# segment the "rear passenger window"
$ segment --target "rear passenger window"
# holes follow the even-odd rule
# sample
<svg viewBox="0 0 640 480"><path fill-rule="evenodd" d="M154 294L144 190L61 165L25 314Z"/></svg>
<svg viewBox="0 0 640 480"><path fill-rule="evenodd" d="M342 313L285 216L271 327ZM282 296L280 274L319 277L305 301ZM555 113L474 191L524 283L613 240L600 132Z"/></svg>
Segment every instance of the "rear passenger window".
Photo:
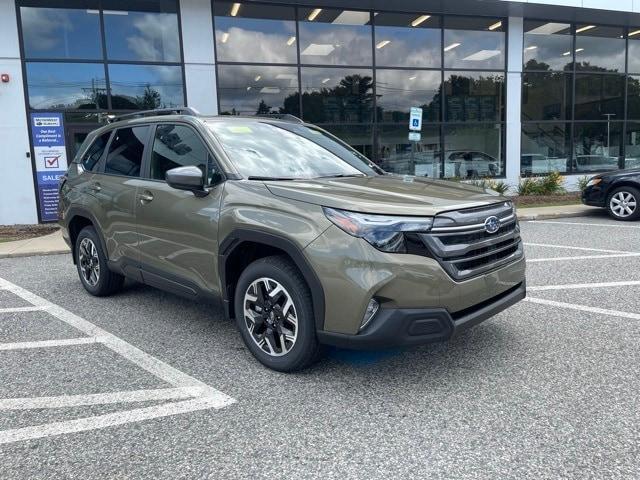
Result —
<svg viewBox="0 0 640 480"><path fill-rule="evenodd" d="M87 171L92 171L95 167L99 161L103 154L111 134L111 131L102 135L95 139L95 140L87 150L84 155L81 161L83 168Z"/></svg>
<svg viewBox="0 0 640 480"><path fill-rule="evenodd" d="M165 175L168 170L183 166L197 166L206 175L209 156L208 150L193 128L182 125L166 124L159 124L156 129L150 165L150 179L165 180Z"/></svg>
<svg viewBox="0 0 640 480"><path fill-rule="evenodd" d="M148 126L139 126L141 127L124 128L116 130L110 146L105 165L105 173L135 177L141 176L140 174L145 142L148 131Z"/></svg>

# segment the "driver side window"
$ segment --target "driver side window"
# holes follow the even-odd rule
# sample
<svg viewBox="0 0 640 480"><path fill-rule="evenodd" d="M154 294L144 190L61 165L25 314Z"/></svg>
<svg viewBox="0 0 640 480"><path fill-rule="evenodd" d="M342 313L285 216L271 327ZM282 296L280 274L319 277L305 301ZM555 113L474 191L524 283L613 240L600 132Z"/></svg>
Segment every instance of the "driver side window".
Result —
<svg viewBox="0 0 640 480"><path fill-rule="evenodd" d="M150 178L157 180L164 180L167 171L177 167L188 166L195 166L201 169L207 178L206 184L210 184L217 179L219 174L216 166L206 146L194 129L185 125L169 124L158 124L156 129L150 163Z"/></svg>

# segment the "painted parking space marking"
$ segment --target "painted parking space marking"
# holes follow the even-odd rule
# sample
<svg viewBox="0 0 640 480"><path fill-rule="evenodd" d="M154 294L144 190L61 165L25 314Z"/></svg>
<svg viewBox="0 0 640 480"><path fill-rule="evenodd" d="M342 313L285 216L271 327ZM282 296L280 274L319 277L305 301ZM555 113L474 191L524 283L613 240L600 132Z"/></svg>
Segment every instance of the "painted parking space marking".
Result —
<svg viewBox="0 0 640 480"><path fill-rule="evenodd" d="M636 320L640 320L640 314L636 313L613 310L569 303L550 300L534 297L527 297L523 300L532 303L546 305L555 307L568 309L611 316Z"/></svg>
<svg viewBox="0 0 640 480"><path fill-rule="evenodd" d="M614 254L592 255L577 256L559 257L538 258L532 259L527 259L526 262L529 263L554 262L580 260L603 259L615 258L636 257L640 257L640 253L629 253L627 254Z"/></svg>
<svg viewBox="0 0 640 480"><path fill-rule="evenodd" d="M149 407L125 410L113 413L0 431L0 444L109 427L128 423L186 413L200 410L219 409L235 403L235 399L156 358L71 312L41 297L0 277L0 289L9 291L38 308L85 334L86 337L62 340L49 340L37 342L23 342L7 344L0 344L0 350L14 350L20 348L44 348L93 343L108 348L149 373L173 387L139 391L111 392L102 394L0 399L0 408L15 409L46 408L41 406L49 401L49 408L62 408L70 406L139 402L153 400L167 400L172 402Z"/></svg>
<svg viewBox="0 0 640 480"><path fill-rule="evenodd" d="M527 286L527 291L540 291L563 290L579 289L602 288L613 288L627 286L640 286L640 281L618 281L616 282L585 283L575 284L556 285L534 286Z"/></svg>
<svg viewBox="0 0 640 480"><path fill-rule="evenodd" d="M528 246L550 248L565 249L570 250L585 251L589 251L605 253L620 254L640 254L640 252L625 251L617 250L603 249L587 247L582 247L561 245L551 244L538 243L524 242L523 245Z"/></svg>
<svg viewBox="0 0 640 480"><path fill-rule="evenodd" d="M0 308L0 314L7 313L18 313L23 312L42 311L46 310L46 307L40 306L27 306L23 307Z"/></svg>
<svg viewBox="0 0 640 480"><path fill-rule="evenodd" d="M534 224L557 225L567 225L590 226L600 227L615 228L623 228L640 229L640 226L632 225L625 225L606 223L587 223L573 222L553 221L537 220L527 222L527 224Z"/></svg>

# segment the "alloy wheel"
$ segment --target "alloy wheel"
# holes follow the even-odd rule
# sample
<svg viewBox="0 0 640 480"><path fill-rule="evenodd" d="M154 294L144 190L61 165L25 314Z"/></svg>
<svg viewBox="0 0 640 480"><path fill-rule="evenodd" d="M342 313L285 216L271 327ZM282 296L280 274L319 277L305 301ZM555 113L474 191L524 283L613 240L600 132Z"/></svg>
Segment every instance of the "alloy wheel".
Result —
<svg viewBox="0 0 640 480"><path fill-rule="evenodd" d="M298 319L296 309L290 295L284 287L274 279L263 277L252 282L246 290L243 303L244 307L244 318L246 327L252 339L258 347L270 356L282 356L288 353L295 345L298 334Z"/></svg>
<svg viewBox="0 0 640 480"><path fill-rule="evenodd" d="M83 280L89 285L93 287L97 284L100 278L100 262L96 246L90 238L83 238L80 243L78 253L78 260Z"/></svg>
<svg viewBox="0 0 640 480"><path fill-rule="evenodd" d="M612 196L610 200L610 210L618 217L625 218L635 213L637 206L637 200L631 192L625 191L619 191Z"/></svg>

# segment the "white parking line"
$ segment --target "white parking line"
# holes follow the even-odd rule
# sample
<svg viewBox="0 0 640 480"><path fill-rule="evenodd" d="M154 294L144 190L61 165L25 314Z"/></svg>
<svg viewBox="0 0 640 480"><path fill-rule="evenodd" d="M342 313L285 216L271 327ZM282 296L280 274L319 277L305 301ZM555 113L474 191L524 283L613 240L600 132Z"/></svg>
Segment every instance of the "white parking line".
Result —
<svg viewBox="0 0 640 480"><path fill-rule="evenodd" d="M635 257L639 257L640 253L629 253L627 254L596 255L575 256L563 257L553 257L543 258L527 259L526 262L529 263L552 262L593 259L614 258Z"/></svg>
<svg viewBox="0 0 640 480"><path fill-rule="evenodd" d="M141 402L158 400L181 399L191 398L199 396L202 392L196 387L187 387L183 388L172 388L145 390L124 391L94 394L42 397L32 398L18 398L0 399L0 410L56 409L57 408L132 402Z"/></svg>
<svg viewBox="0 0 640 480"><path fill-rule="evenodd" d="M29 312L34 311L41 311L46 310L46 307L40 306L27 306L23 307L0 308L0 314L7 313Z"/></svg>
<svg viewBox="0 0 640 480"><path fill-rule="evenodd" d="M523 244L526 246L530 246L550 248L566 249L570 250L587 251L591 251L604 253L627 254L639 254L640 252L635 252L615 250L603 249L584 247L570 246L562 245L548 244L534 243L524 242Z"/></svg>
<svg viewBox="0 0 640 480"><path fill-rule="evenodd" d="M175 388L163 391L151 389L146 394L127 392L109 393L94 397L62 396L55 401L59 408L83 401L87 402L110 403L115 402L120 393L123 402L153 400L165 395L164 399L184 398L183 393L188 393L188 400L78 419L0 431L0 444L55 435L84 431L205 409L219 409L234 403L235 399L186 374L71 312L37 295L0 277L0 289L7 290L87 335L79 339L66 339L67 344L94 343L105 346ZM4 399L7 405L23 404L38 408L51 397L38 397L34 398ZM4 345L6 350L28 345L43 347L43 342L24 342ZM60 346L66 340L47 340L49 346Z"/></svg>
<svg viewBox="0 0 640 480"><path fill-rule="evenodd" d="M630 286L640 286L640 281L622 281L618 282L589 283L557 285L535 286L527 286L527 291L539 291L562 290L580 289L617 287Z"/></svg>
<svg viewBox="0 0 640 480"><path fill-rule="evenodd" d="M607 224L594 223L567 222L553 221L535 220L535 221L526 222L529 224L540 224L563 225L568 225L591 226L613 228L623 228L640 229L640 226L632 225L623 225L616 223L605 223Z"/></svg>
<svg viewBox="0 0 640 480"><path fill-rule="evenodd" d="M49 340L26 342L4 343L0 343L0 351L13 350L56 347L89 344L94 344L102 341L102 339L95 337L81 337L79 338Z"/></svg>
<svg viewBox="0 0 640 480"><path fill-rule="evenodd" d="M612 316L637 320L640 320L640 314L633 313L587 306L555 301L534 297L526 297L525 301L532 303L541 304L556 307L569 309Z"/></svg>

